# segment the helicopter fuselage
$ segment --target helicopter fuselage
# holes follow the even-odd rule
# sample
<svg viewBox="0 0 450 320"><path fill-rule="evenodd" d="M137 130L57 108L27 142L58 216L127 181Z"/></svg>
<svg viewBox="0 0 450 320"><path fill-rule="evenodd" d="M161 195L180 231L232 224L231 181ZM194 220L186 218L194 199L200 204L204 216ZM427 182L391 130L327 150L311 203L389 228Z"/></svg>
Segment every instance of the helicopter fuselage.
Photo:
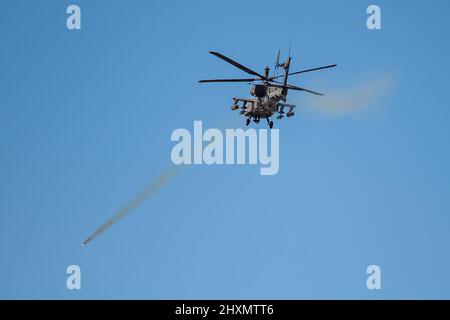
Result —
<svg viewBox="0 0 450 320"><path fill-rule="evenodd" d="M238 98L234 98L235 105L232 107L235 111L239 108L236 104L239 102L243 102L241 114L247 117L255 118L258 120L261 118L269 118L276 113L280 112L280 104L284 105L281 101L285 101L287 96L283 93L283 89L281 88L264 84L262 85L255 85L251 87L250 93L254 98L250 99Z"/></svg>

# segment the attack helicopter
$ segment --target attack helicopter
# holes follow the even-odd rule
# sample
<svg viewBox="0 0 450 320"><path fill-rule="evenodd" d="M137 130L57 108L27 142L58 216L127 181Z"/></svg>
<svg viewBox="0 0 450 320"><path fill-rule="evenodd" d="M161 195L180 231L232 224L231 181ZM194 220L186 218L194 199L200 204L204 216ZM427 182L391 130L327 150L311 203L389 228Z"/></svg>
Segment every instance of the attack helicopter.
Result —
<svg viewBox="0 0 450 320"><path fill-rule="evenodd" d="M250 78L224 79L217 79L199 80L200 83L242 82L251 84L257 81L257 84L252 85L250 93L254 98L242 98L234 97L233 100L232 110L240 110L240 114L246 117L246 125L248 126L252 120L256 123L265 118L270 128L273 129L273 122L270 118L275 115L277 119L281 119L285 116L290 118L295 115L295 105L286 103L287 97L289 90L301 91L310 93L316 95L323 96L323 94L318 92L294 85L288 83L288 78L291 76L321 70L336 67L337 64L330 65L308 69L290 73L290 67L292 58L289 53L288 57L284 62L280 63L280 49L276 59L273 75L270 75L270 67L265 67L263 75L218 52L212 51L209 53L223 60L254 77ZM279 75L280 67L284 70L283 74Z"/></svg>

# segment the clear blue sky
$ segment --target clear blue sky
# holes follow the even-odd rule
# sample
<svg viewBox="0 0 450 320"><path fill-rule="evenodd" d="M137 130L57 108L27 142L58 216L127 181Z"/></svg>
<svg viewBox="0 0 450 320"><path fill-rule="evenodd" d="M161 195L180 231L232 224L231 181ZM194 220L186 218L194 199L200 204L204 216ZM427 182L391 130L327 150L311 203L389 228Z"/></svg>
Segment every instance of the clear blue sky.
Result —
<svg viewBox="0 0 450 320"><path fill-rule="evenodd" d="M289 298L450 298L450 177L449 18L449 1L220 1L21 1L0 0L0 298ZM207 53L215 49L261 72L266 65L272 66L278 47L285 51L292 36L293 70L338 62L339 68L292 79L292 83L317 90L353 92L360 85L387 73L393 80L392 90L363 109L333 117L300 103L296 117L275 125L280 128L280 170L277 176L260 176L256 166L203 166L188 168L133 213L85 248L80 242L170 165L171 131L177 128L192 128L193 120L203 120L204 127L216 127L227 121L237 128L245 122L230 110L231 97L249 95L247 84L201 85L196 81L203 78L244 76L242 72ZM369 31L366 27L366 7L373 2L382 8L382 31ZM66 7L72 3L82 6L82 31L66 30ZM369 291L366 287L366 268L373 263L382 268L382 291ZM66 290L67 265L78 264L82 271L82 291ZM290 100L312 101L301 93L291 92Z"/></svg>

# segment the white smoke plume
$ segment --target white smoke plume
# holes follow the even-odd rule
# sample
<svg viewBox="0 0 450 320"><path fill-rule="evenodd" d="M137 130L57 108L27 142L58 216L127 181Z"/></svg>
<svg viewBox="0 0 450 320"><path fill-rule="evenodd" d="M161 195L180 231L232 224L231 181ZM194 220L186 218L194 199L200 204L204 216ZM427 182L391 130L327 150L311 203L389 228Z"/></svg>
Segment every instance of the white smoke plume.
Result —
<svg viewBox="0 0 450 320"><path fill-rule="evenodd" d="M379 102L393 91L394 83L393 77L388 74L384 74L362 81L352 87L339 89L321 89L325 94L325 96L321 97L312 96L307 98L305 105L309 108L313 109L333 117L338 116L352 114L368 108Z"/></svg>

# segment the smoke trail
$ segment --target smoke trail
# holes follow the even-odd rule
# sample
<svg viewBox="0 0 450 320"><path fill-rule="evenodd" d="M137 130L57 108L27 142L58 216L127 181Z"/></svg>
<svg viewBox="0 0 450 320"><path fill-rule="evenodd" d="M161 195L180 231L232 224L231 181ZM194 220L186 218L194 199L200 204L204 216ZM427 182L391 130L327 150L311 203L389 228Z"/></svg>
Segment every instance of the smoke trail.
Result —
<svg viewBox="0 0 450 320"><path fill-rule="evenodd" d="M172 179L176 175L180 168L180 166L175 166L166 170L159 175L144 191L139 194L129 202L126 206L121 209L113 216L103 224L96 229L93 234L88 237L82 244L84 246L103 233L112 226L120 220L129 214L144 201L148 198L154 195L158 190Z"/></svg>
<svg viewBox="0 0 450 320"><path fill-rule="evenodd" d="M185 168L182 164L178 166L173 166L167 169L159 175L157 179L146 189L135 197L129 203L103 224L95 230L93 234L88 237L82 244L84 246L103 233L117 222L129 214L147 199L155 194L158 190L172 179L180 171L182 167ZM229 125L231 125L238 120L234 117L232 121L231 119L222 122L219 128L224 129Z"/></svg>
<svg viewBox="0 0 450 320"><path fill-rule="evenodd" d="M314 97L308 98L306 106L307 105L311 108L319 111L329 116L339 116L354 113L367 108L387 96L392 92L394 85L394 81L392 76L388 74L383 74L372 78L364 80L360 82L354 87L337 90L336 89L332 90L323 89L325 96L320 98Z"/></svg>

